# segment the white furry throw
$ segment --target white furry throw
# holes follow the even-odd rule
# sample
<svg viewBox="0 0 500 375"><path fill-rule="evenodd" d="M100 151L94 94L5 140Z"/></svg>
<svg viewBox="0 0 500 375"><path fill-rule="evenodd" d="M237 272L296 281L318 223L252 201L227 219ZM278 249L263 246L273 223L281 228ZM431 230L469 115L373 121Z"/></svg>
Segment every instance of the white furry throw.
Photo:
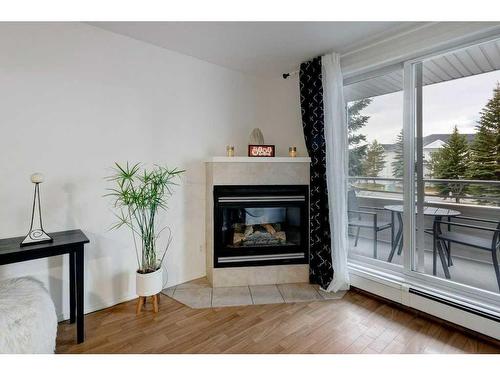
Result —
<svg viewBox="0 0 500 375"><path fill-rule="evenodd" d="M54 353L57 330L57 318L54 306L50 296L42 283L32 278L17 278L0 281L0 353Z"/></svg>

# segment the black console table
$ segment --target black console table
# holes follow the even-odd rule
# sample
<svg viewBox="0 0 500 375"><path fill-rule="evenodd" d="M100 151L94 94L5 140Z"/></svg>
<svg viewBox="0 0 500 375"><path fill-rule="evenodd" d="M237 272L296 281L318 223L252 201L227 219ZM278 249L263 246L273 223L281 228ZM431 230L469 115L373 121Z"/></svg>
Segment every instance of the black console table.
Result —
<svg viewBox="0 0 500 375"><path fill-rule="evenodd" d="M24 237L9 238L0 240L0 265L15 263L30 260L66 254L69 254L70 292L70 323L77 322L77 342L81 344L84 340L84 244L89 243L89 240L81 230L72 230L52 233L48 234L54 239L52 243L35 244L23 247L19 246Z"/></svg>

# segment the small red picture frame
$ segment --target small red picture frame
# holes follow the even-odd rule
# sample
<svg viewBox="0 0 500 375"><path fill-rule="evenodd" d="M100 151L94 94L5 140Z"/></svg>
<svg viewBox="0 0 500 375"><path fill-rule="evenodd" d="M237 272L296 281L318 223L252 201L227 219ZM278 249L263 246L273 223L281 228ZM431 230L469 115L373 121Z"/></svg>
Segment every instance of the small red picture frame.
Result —
<svg viewBox="0 0 500 375"><path fill-rule="evenodd" d="M251 157L274 157L275 155L275 145L248 145L248 156Z"/></svg>

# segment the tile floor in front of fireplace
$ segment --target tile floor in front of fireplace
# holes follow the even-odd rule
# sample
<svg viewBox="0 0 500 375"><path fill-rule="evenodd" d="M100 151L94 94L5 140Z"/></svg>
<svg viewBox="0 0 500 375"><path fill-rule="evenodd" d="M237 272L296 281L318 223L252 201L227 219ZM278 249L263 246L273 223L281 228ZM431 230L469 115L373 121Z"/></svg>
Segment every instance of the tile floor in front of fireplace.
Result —
<svg viewBox="0 0 500 375"><path fill-rule="evenodd" d="M202 278L162 290L164 294L192 308L201 308L266 304L304 302L318 301L330 299L340 299L345 295L345 291L334 293L328 293L320 290L318 285L302 283L271 285L240 286L236 287L220 287L212 288L206 278Z"/></svg>

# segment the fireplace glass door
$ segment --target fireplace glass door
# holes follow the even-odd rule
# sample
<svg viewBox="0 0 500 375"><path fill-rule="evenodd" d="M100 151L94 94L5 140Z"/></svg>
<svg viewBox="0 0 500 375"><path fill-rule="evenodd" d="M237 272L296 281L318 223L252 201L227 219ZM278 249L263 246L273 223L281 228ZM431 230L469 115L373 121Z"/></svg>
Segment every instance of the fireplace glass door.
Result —
<svg viewBox="0 0 500 375"><path fill-rule="evenodd" d="M247 207L243 208L231 207L223 208L222 242L224 246L230 249L241 249L259 247L278 247L300 246L301 242L300 223L300 208L296 207Z"/></svg>
<svg viewBox="0 0 500 375"><path fill-rule="evenodd" d="M265 186L251 187L232 187L224 186L222 191L215 189L216 197L214 228L216 266L229 266L258 264L307 263L308 236L307 187L300 186L296 187Z"/></svg>

